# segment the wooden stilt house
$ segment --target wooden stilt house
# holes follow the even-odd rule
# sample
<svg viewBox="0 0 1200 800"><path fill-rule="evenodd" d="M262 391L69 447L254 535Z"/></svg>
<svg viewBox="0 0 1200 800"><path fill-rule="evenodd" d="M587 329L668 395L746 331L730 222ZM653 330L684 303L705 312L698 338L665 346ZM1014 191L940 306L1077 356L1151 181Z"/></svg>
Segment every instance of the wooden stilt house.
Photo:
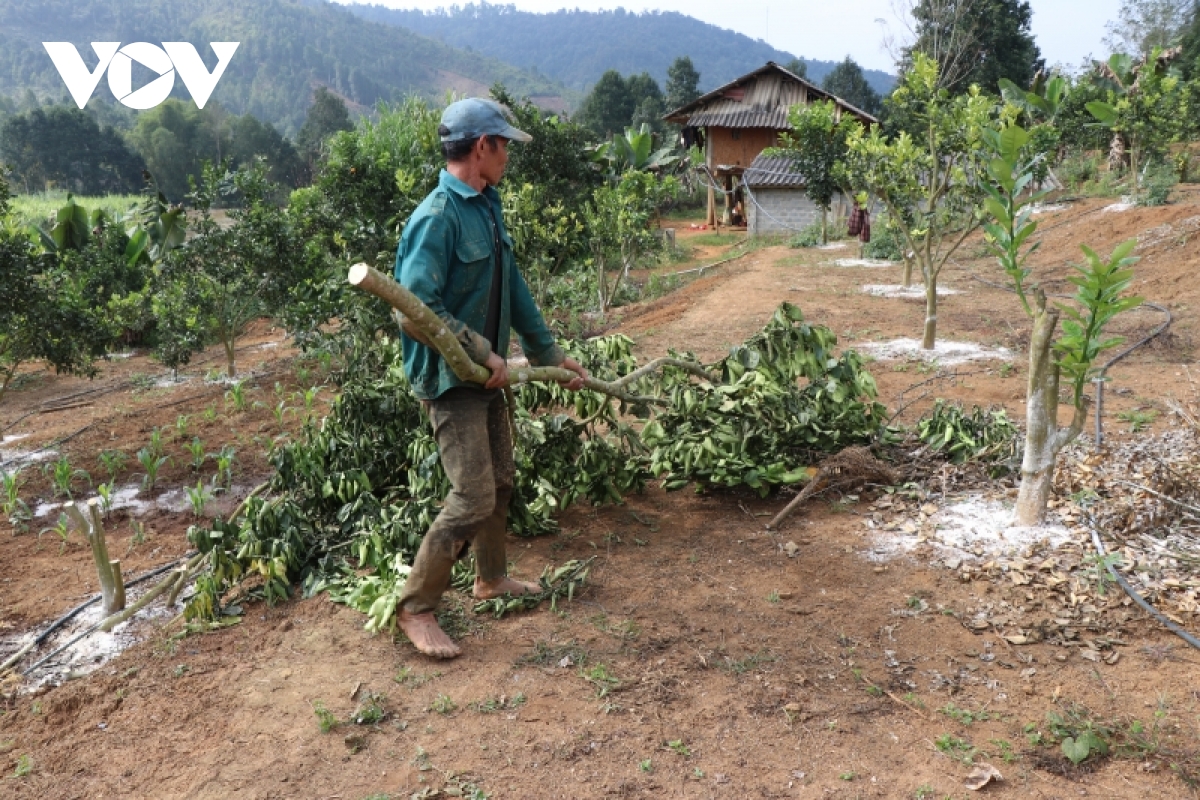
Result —
<svg viewBox="0 0 1200 800"><path fill-rule="evenodd" d="M708 224L717 222L717 186L722 187L724 196L722 222L728 225L732 213L737 180L764 149L778 145L780 132L788 130L788 112L791 106L833 99L839 112L853 114L865 124L878 123L876 118L776 64L769 62L764 66L704 95L692 102L664 115L664 120L682 126L681 135L686 146L699 145L705 154L705 165L710 177L708 200Z"/></svg>

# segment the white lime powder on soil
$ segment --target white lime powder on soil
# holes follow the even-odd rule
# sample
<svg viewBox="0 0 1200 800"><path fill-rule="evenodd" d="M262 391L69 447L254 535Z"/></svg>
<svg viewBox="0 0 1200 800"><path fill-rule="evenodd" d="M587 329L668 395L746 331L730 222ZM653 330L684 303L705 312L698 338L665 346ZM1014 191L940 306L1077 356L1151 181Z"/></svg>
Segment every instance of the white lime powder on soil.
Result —
<svg viewBox="0 0 1200 800"><path fill-rule="evenodd" d="M929 516L924 535L916 524L902 525L895 530L885 530L874 527L875 537L868 556L871 560L884 561L907 554L919 545L928 544L947 562L1020 556L1039 543L1056 547L1076 538L1067 527L1052 521L1040 526L1016 526L1012 524L1014 512L1011 506L997 500L973 497L944 507ZM867 527L875 525L870 520Z"/></svg>
<svg viewBox="0 0 1200 800"><path fill-rule="evenodd" d="M925 299L925 290L923 286L917 285L906 287L899 285L863 285L861 291L870 295L888 298L913 299ZM938 286L937 293L939 297L958 294L959 290Z"/></svg>
<svg viewBox="0 0 1200 800"><path fill-rule="evenodd" d="M973 361L994 359L1007 360L1012 357L1012 352L1006 348L988 348L972 342L958 342L938 340L932 350L923 349L919 340L908 338L901 338L886 342L865 342L854 346L855 350L881 360L916 359L930 362L934 361L943 366L951 366Z"/></svg>

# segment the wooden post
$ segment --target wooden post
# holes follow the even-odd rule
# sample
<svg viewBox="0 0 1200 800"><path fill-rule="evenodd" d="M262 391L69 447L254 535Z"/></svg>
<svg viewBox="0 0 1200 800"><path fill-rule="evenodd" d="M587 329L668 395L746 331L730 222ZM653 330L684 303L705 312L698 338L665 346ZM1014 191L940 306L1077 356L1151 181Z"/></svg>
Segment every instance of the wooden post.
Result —
<svg viewBox="0 0 1200 800"><path fill-rule="evenodd" d="M729 227L732 223L733 191L732 177L731 173L724 176L724 188L725 192L724 199L724 210L722 216L722 224Z"/></svg>
<svg viewBox="0 0 1200 800"><path fill-rule="evenodd" d="M710 226L715 226L716 222L715 209L715 189L712 183L712 177L710 173L708 185L707 202L706 224Z"/></svg>

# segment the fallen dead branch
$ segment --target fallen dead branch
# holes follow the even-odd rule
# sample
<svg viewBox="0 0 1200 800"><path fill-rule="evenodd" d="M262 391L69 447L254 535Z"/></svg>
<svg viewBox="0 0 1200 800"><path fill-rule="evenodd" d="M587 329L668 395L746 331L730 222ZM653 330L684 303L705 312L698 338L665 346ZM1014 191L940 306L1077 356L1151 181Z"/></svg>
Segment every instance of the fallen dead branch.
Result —
<svg viewBox="0 0 1200 800"><path fill-rule="evenodd" d="M767 524L767 530L775 530L801 505L813 496L827 490L843 491L872 483L891 485L897 482L898 478L894 470L876 458L867 447L855 446L844 450L824 460L816 473L793 500Z"/></svg>

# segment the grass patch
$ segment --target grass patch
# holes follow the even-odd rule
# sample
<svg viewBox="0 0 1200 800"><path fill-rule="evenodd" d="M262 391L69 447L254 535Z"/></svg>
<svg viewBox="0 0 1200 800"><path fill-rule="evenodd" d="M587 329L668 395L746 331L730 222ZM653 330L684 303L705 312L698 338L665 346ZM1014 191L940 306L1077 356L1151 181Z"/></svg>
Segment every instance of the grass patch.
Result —
<svg viewBox="0 0 1200 800"><path fill-rule="evenodd" d="M54 191L27 195L17 195L12 200L12 209L17 220L22 224L36 224L44 227L57 212L67 201L67 191ZM130 195L112 194L103 196L74 196L74 201L91 212L99 208L112 218L121 216L140 203L142 198L135 194Z"/></svg>
<svg viewBox="0 0 1200 800"><path fill-rule="evenodd" d="M438 670L431 673L418 673L408 666L401 666L393 680L397 683L410 689L414 689L436 678L440 677L442 673Z"/></svg>
<svg viewBox="0 0 1200 800"><path fill-rule="evenodd" d="M1118 419L1124 422L1129 423L1131 432L1139 432L1145 429L1155 420L1158 415L1157 411L1152 409L1144 410L1135 410L1119 412L1116 415Z"/></svg>
<svg viewBox="0 0 1200 800"><path fill-rule="evenodd" d="M349 721L357 725L374 725L384 720L388 714L383 704L387 698L384 694L368 690L364 694Z"/></svg>
<svg viewBox="0 0 1200 800"><path fill-rule="evenodd" d="M947 704L938 711L965 726L969 726L978 721L985 721L989 719L988 713L982 710L978 711L973 711L955 706L952 702Z"/></svg>
<svg viewBox="0 0 1200 800"><path fill-rule="evenodd" d="M457 709L457 704L449 696L439 693L430 706L430 710L443 715L448 715Z"/></svg>
<svg viewBox="0 0 1200 800"><path fill-rule="evenodd" d="M621 684L620 679L609 671L608 667L600 662L589 668L580 668L579 675L593 685L597 698L604 698L612 691L619 688Z"/></svg>
<svg viewBox="0 0 1200 800"><path fill-rule="evenodd" d="M683 243L690 247L702 247L725 246L732 245L743 241L747 236L743 233L718 233L714 232L700 234L688 237Z"/></svg>
<svg viewBox="0 0 1200 800"><path fill-rule="evenodd" d="M533 650L520 656L515 662L515 666L530 665L544 667L582 665L586 664L588 659L587 651L573 641L558 644L554 644L544 641L537 641L534 646Z"/></svg>
<svg viewBox="0 0 1200 800"><path fill-rule="evenodd" d="M519 693L511 697L504 695L486 698L469 704L468 708L482 714L488 714L506 710L514 710L528 702L525 693Z"/></svg>
<svg viewBox="0 0 1200 800"><path fill-rule="evenodd" d="M977 750L966 740L947 733L940 736L935 740L935 746L938 751L956 761L969 765L973 763Z"/></svg>

